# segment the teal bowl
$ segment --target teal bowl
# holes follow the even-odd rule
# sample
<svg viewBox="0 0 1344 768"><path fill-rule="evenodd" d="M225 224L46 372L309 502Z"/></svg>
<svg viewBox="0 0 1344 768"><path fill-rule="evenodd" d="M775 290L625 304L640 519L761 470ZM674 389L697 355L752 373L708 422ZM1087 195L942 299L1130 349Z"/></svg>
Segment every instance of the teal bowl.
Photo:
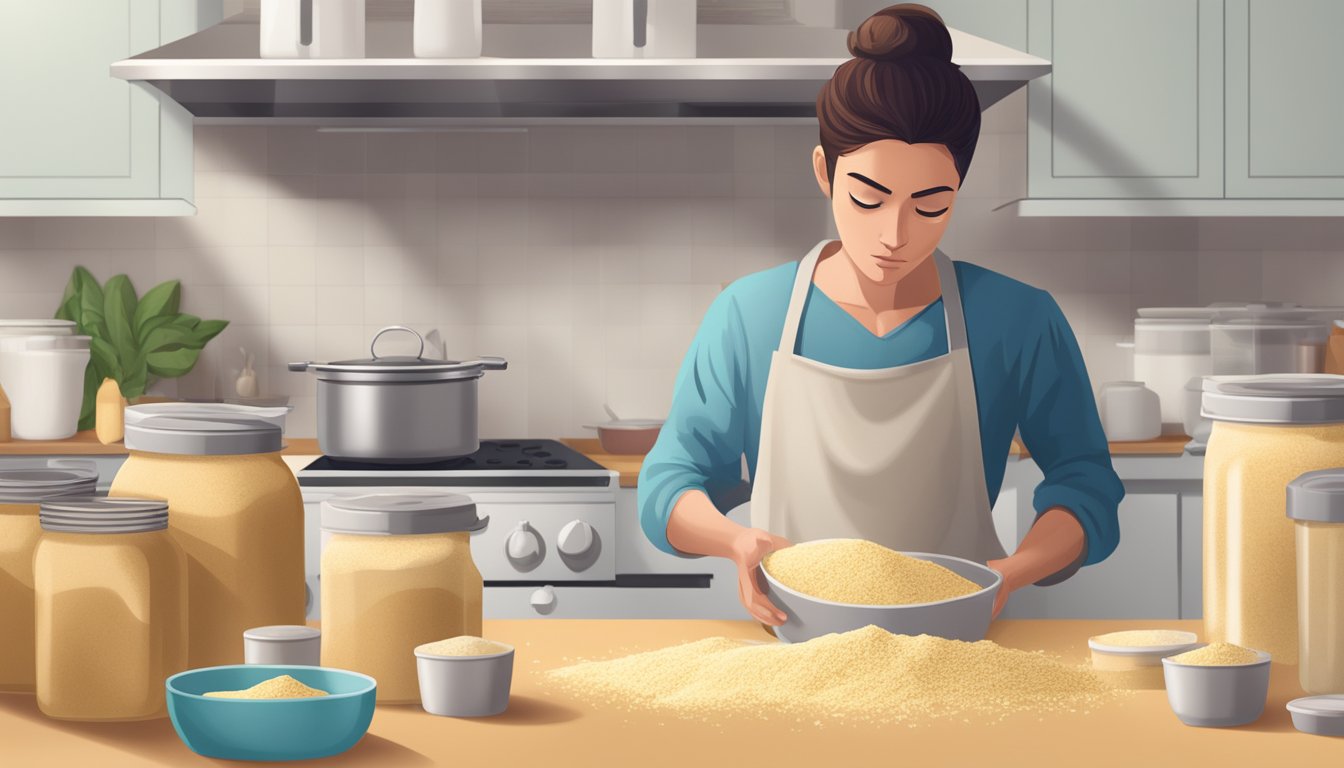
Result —
<svg viewBox="0 0 1344 768"><path fill-rule="evenodd" d="M355 745L368 730L375 708L376 681L372 677L349 671L321 667L277 665L232 665L189 670L166 679L167 710L177 734L192 751L207 757L233 760L280 761L320 758L343 753ZM205 692L245 689L285 673L308 686L326 691L331 695L311 698L262 700L207 698Z"/></svg>

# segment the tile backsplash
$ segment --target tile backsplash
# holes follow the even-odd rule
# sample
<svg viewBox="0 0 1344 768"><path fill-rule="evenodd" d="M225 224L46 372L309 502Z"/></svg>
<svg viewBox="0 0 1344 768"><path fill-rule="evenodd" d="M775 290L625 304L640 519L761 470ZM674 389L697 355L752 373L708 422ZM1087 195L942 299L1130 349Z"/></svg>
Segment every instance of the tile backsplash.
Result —
<svg viewBox="0 0 1344 768"><path fill-rule="evenodd" d="M438 331L449 358L496 354L509 359L508 371L488 374L481 385L481 432L489 437L583 435L582 425L603 419L604 401L625 416L662 416L669 406L676 370L705 310L726 281L800 257L832 228L808 164L815 128L778 125L718 126L442 128L423 132L326 131L308 127L199 126L196 131L196 217L175 219L0 219L0 316L51 316L72 267L82 263L102 279L126 272L142 293L161 279L182 279L184 312L230 320L231 326L209 346L195 372L163 389L186 397L231 395L243 348L254 354L262 393L292 397L291 434L315 434L313 377L287 372L287 361L364 357L374 331L391 323ZM986 111L983 135L942 250L1051 290L1079 336L1095 384L1129 376L1127 358L1114 344L1129 335L1135 307L1255 298L1344 305L1344 220L1032 219L994 208L1025 195L1025 94L1020 92ZM413 339L387 336L379 353L414 352Z"/></svg>

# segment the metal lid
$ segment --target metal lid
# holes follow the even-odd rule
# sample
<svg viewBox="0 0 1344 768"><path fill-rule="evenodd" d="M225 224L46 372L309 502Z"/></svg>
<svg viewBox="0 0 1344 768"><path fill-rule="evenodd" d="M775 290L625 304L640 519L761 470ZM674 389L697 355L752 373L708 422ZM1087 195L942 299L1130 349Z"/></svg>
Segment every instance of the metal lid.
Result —
<svg viewBox="0 0 1344 768"><path fill-rule="evenodd" d="M402 535L475 531L485 528L489 517L478 518L475 503L467 496L455 494L388 493L329 499L321 503L321 527L328 532L377 535Z"/></svg>
<svg viewBox="0 0 1344 768"><path fill-rule="evenodd" d="M289 370L299 372L314 370L320 380L377 383L411 383L480 378L485 370L505 370L508 363L501 357L484 357L468 362L424 358L425 340L416 330L403 326L389 326L377 331L370 345L370 358L323 363L303 362L289 363ZM413 334L419 342L419 352L414 356L379 356L376 352L376 345L380 337L391 331L401 331Z"/></svg>
<svg viewBox="0 0 1344 768"><path fill-rule="evenodd" d="M283 448L282 431L278 426L255 419L156 416L125 425L124 444L128 450L177 455L244 455L276 452Z"/></svg>
<svg viewBox="0 0 1344 768"><path fill-rule="evenodd" d="M248 640L268 642L290 642L311 640L320 637L322 633L318 629L301 625L272 625L253 628L244 631L243 637Z"/></svg>
<svg viewBox="0 0 1344 768"><path fill-rule="evenodd" d="M42 503L39 513L39 521L44 531L79 533L130 533L162 530L167 527L168 515L168 503L160 500L120 497L86 497L51 500Z"/></svg>
<svg viewBox="0 0 1344 768"><path fill-rule="evenodd" d="M98 475L96 469L45 467L18 467L0 469L0 504L37 504L46 499L74 495L90 495L95 491Z"/></svg>
<svg viewBox="0 0 1344 768"><path fill-rule="evenodd" d="M1344 376L1325 374L1267 374L1251 376L1210 376L1204 378L1201 413L1203 417L1221 421L1263 424L1291 424L1302 425L1344 423Z"/></svg>
<svg viewBox="0 0 1344 768"><path fill-rule="evenodd" d="M1344 467L1308 472L1288 483L1286 513L1289 518L1296 520L1332 523L1344 523Z"/></svg>

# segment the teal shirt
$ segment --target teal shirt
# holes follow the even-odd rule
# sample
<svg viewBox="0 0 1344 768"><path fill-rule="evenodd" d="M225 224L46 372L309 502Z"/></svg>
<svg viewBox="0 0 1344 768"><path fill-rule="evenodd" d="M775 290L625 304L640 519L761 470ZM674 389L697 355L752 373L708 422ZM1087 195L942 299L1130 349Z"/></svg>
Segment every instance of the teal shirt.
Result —
<svg viewBox="0 0 1344 768"><path fill-rule="evenodd" d="M1057 505L1071 510L1087 536L1084 565L1103 561L1119 543L1117 509L1125 491L1113 468L1081 353L1063 313L1048 293L974 265L956 262L977 400L986 487L991 507L1001 487L1012 438L1018 432L1045 477L1034 492L1033 505L1038 514ZM745 454L750 478L756 475L764 398L772 352L778 347L798 264L794 262L742 278L724 290L711 305L678 373L670 412L656 444L643 463L638 485L640 522L647 537L662 550L675 554L665 530L672 507L685 490L700 489L718 503L741 485L741 457ZM907 365L947 353L948 345L943 304L941 299L884 336L877 337L813 285L804 306L796 354L841 368L870 369Z"/></svg>

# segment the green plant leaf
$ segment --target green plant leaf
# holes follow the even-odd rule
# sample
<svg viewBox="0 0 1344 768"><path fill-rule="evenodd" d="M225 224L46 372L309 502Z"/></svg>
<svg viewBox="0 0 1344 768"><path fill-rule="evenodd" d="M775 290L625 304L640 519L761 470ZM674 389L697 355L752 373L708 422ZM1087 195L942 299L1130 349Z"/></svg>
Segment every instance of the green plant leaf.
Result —
<svg viewBox="0 0 1344 768"><path fill-rule="evenodd" d="M132 326L133 318L137 303L134 287L126 275L118 275L108 280L103 290L105 295L104 312L108 333L107 339L117 348L119 354L124 358L127 353L138 348Z"/></svg>
<svg viewBox="0 0 1344 768"><path fill-rule="evenodd" d="M148 384L149 373L146 361L146 356L137 349L131 351L129 355L123 355L120 360L123 377L118 381L123 397L132 398L143 395Z"/></svg>
<svg viewBox="0 0 1344 768"><path fill-rule="evenodd" d="M194 348L183 347L168 351L151 352L146 357L149 372L157 376L168 378L174 378L182 376L191 371L199 358L200 350Z"/></svg>
<svg viewBox="0 0 1344 768"><path fill-rule="evenodd" d="M193 332L171 324L167 324L150 332L140 345L140 349L146 353L165 352L185 347L192 347L199 350L199 346L195 344L195 336Z"/></svg>
<svg viewBox="0 0 1344 768"><path fill-rule="evenodd" d="M157 317L149 318L137 331L137 337L143 349L150 333L160 328L171 325L176 316L162 315Z"/></svg>
<svg viewBox="0 0 1344 768"><path fill-rule="evenodd" d="M98 385L101 385L101 378L112 378L120 382L122 378L120 363L117 353L113 346L105 340L100 338L92 338L90 343L91 363L101 375Z"/></svg>
<svg viewBox="0 0 1344 768"><path fill-rule="evenodd" d="M170 317L177 316L180 304L181 290L180 281L172 280L160 284L149 290L139 301L135 309L132 321L132 326L138 338L142 338L142 330L149 319L161 317Z"/></svg>
<svg viewBox="0 0 1344 768"><path fill-rule="evenodd" d="M217 336L229 325L228 321L218 320L203 320L194 328L195 344L197 349L203 348L205 344Z"/></svg>
<svg viewBox="0 0 1344 768"><path fill-rule="evenodd" d="M104 319L104 293L98 282L88 270L82 267L76 267L72 280L79 281L78 293L80 300L79 316L76 320L80 334L107 337Z"/></svg>
<svg viewBox="0 0 1344 768"><path fill-rule="evenodd" d="M84 394L77 428L82 431L95 428L96 393L104 377L99 375L95 364L91 361L86 367L84 378Z"/></svg>
<svg viewBox="0 0 1344 768"><path fill-rule="evenodd" d="M181 313L172 320L172 324L189 330L193 329L202 322L199 317L185 313Z"/></svg>

